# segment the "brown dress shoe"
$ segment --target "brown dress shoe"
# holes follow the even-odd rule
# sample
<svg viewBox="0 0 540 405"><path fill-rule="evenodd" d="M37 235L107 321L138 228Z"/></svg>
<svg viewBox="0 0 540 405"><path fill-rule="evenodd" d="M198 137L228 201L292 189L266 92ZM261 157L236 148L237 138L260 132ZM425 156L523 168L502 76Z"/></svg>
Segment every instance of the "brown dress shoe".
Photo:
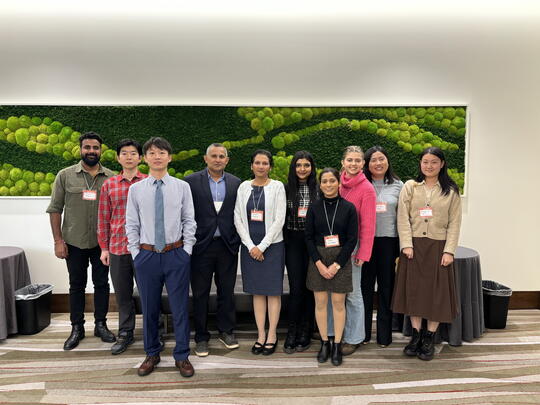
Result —
<svg viewBox="0 0 540 405"><path fill-rule="evenodd" d="M189 377L193 376L195 371L192 365L189 360L190 359L186 359L184 360L177 360L175 363L176 367L179 368L181 376L186 378Z"/></svg>
<svg viewBox="0 0 540 405"><path fill-rule="evenodd" d="M140 376L144 376L148 375L153 371L155 367L160 361L160 356L158 355L154 355L156 356L147 356L143 362L140 366L138 370L138 375Z"/></svg>

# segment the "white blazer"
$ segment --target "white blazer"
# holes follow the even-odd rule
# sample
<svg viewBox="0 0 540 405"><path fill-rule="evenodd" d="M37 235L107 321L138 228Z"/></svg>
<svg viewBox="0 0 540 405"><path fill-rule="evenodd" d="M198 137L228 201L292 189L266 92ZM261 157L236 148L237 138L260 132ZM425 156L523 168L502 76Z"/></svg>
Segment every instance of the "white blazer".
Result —
<svg viewBox="0 0 540 405"><path fill-rule="evenodd" d="M271 179L268 185L264 186L265 208L264 218L265 222L265 236L257 247L263 252L272 244L283 241L283 228L286 216L286 195L284 185L279 181ZM234 211L234 223L242 242L249 251L256 246L251 239L249 231L249 226L247 212L246 208L248 200L252 194L252 186L251 181L244 181L238 188L236 203Z"/></svg>

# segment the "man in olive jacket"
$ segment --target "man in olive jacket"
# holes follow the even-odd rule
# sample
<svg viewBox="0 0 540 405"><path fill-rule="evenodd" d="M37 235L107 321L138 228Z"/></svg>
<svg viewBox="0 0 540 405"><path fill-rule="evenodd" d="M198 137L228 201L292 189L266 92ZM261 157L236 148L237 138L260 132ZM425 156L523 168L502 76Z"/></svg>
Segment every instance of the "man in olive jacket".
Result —
<svg viewBox="0 0 540 405"><path fill-rule="evenodd" d="M98 205L101 187L105 181L116 173L100 165L102 138L94 132L87 132L79 137L81 162L61 170L57 175L53 187L50 205L46 211L49 215L54 242L54 251L57 258L66 260L69 277L70 318L72 326L71 334L64 344L64 350L73 350L85 336L84 326L85 290L87 279L88 263L92 263L92 278L94 285L95 326L94 335L101 338L104 342L112 343L116 340L114 335L106 326L106 316L108 311L109 297L108 267L103 264L100 259L101 252L97 237ZM62 223L62 212L64 216Z"/></svg>

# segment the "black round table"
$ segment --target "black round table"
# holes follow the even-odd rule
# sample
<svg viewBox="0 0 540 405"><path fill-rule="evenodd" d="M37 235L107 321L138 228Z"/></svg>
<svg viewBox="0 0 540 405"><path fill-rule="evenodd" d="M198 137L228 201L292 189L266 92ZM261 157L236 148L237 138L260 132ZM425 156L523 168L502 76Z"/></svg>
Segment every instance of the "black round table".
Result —
<svg viewBox="0 0 540 405"><path fill-rule="evenodd" d="M7 335L18 333L15 299L15 291L30 284L30 275L27 260L23 249L16 247L4 246L0 246L0 340L6 339Z"/></svg>

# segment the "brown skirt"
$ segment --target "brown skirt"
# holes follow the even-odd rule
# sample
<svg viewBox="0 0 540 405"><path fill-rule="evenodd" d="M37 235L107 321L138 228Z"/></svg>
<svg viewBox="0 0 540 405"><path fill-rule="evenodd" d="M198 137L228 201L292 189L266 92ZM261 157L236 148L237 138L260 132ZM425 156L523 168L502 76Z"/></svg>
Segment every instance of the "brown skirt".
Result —
<svg viewBox="0 0 540 405"><path fill-rule="evenodd" d="M413 246L414 252L413 259L408 259L402 252L400 256L392 300L392 311L412 316L420 317L433 321L451 323L458 314L459 310L455 283L453 263L446 267L440 265L445 245L445 241L422 238L413 238Z"/></svg>
<svg viewBox="0 0 540 405"><path fill-rule="evenodd" d="M352 280L352 269L351 260L349 259L346 264L342 267L340 269L332 279L327 279L321 276L314 262L310 259L309 263L306 281L306 287L311 291L319 292L324 291L339 293L348 293L353 291ZM317 249L321 257L321 261L327 266L331 265L335 261L341 250L341 247L329 247L317 246Z"/></svg>

